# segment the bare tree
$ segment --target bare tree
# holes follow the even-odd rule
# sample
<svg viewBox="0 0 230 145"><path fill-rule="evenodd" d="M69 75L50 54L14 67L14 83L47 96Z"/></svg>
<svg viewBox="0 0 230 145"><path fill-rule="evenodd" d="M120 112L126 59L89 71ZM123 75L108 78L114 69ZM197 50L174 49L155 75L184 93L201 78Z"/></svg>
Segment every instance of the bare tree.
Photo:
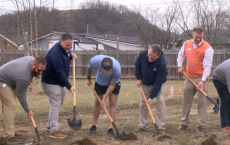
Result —
<svg viewBox="0 0 230 145"><path fill-rule="evenodd" d="M230 1L228 0L192 0L189 4L179 3L179 12L180 14L179 19L177 22L178 25L184 33L185 31L190 38L191 36L191 29L196 26L202 26L204 29L204 39L211 43L214 48L217 44L221 44L226 38L230 36L229 27L229 17L230 19L229 11L230 7L229 3ZM189 9L190 10L186 10L184 9Z"/></svg>
<svg viewBox="0 0 230 145"><path fill-rule="evenodd" d="M178 15L177 8L178 10L178 2L176 1L174 2L166 5L165 9L161 9L156 7L144 7L140 6L140 7L136 9L136 14L139 14L138 19L135 15L131 22L126 22L138 33L138 37L142 40L145 48L148 48L148 46L154 43L158 44L164 49L168 49L170 44L174 42L177 38L177 27L176 23Z"/></svg>

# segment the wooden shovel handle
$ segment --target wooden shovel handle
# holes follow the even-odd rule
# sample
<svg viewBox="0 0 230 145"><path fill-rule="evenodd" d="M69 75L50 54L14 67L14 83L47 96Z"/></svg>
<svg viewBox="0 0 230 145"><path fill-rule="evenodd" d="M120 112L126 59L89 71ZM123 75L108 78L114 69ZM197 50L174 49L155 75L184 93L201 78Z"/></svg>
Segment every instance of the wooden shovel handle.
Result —
<svg viewBox="0 0 230 145"><path fill-rule="evenodd" d="M36 128L36 126L33 116L31 116L31 120L33 124L34 128Z"/></svg>
<svg viewBox="0 0 230 145"><path fill-rule="evenodd" d="M140 86L140 89L142 93L144 99L146 103L148 109L151 117L154 124L156 123L150 108L149 103L148 105L147 100L143 90L142 86Z"/></svg>
<svg viewBox="0 0 230 145"><path fill-rule="evenodd" d="M191 82L191 84L192 82L197 89L198 85L188 76L187 75L184 71L183 73ZM198 88L199 92L200 90L201 92L204 96L208 96L207 95L202 89Z"/></svg>
<svg viewBox="0 0 230 145"><path fill-rule="evenodd" d="M73 57L73 66L72 64L73 68L73 84L74 90L76 86L75 85L75 59ZM76 106L76 91L74 91L74 100L73 105Z"/></svg>
<svg viewBox="0 0 230 145"><path fill-rule="evenodd" d="M101 105L101 99L100 98L92 86L91 84L90 87L94 93L96 97L100 103ZM109 118L112 123L113 121L113 120L107 110L106 107L103 106L103 108Z"/></svg>

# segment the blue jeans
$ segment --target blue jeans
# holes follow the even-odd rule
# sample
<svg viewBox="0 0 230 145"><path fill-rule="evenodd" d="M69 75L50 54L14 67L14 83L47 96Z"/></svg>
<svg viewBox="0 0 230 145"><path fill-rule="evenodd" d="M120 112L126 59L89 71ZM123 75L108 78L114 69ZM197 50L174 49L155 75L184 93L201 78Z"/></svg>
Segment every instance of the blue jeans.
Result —
<svg viewBox="0 0 230 145"><path fill-rule="evenodd" d="M221 82L217 80L213 80L214 85L217 91L219 96L221 99L220 113L221 123L221 127L223 128L230 125L230 95L227 85L226 85Z"/></svg>

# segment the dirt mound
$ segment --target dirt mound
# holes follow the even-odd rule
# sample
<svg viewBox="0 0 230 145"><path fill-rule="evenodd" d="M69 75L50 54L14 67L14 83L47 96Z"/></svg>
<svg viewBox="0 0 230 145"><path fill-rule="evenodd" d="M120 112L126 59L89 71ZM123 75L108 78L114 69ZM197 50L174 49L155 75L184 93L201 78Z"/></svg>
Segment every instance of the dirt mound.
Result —
<svg viewBox="0 0 230 145"><path fill-rule="evenodd" d="M218 145L218 143L216 141L217 136L215 135L210 135L206 140L201 143L201 145Z"/></svg>
<svg viewBox="0 0 230 145"><path fill-rule="evenodd" d="M7 139L2 137L0 139L0 145L7 145Z"/></svg>
<svg viewBox="0 0 230 145"><path fill-rule="evenodd" d="M163 135L156 136L156 140L161 141L165 140L166 139L171 139L171 136L165 134Z"/></svg>
<svg viewBox="0 0 230 145"><path fill-rule="evenodd" d="M131 140L137 140L137 136L133 133L128 133L130 134L126 134L120 139L124 141Z"/></svg>
<svg viewBox="0 0 230 145"><path fill-rule="evenodd" d="M72 145L76 144L81 145L97 145L97 144L93 142L90 138L86 137L84 139L80 140L77 141L71 144Z"/></svg>

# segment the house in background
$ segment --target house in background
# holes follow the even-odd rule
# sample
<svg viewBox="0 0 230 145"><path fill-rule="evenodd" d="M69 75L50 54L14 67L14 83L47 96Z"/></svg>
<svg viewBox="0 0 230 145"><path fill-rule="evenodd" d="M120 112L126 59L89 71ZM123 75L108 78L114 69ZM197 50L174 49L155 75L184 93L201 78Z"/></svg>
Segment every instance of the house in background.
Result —
<svg viewBox="0 0 230 145"><path fill-rule="evenodd" d="M88 38L94 40L103 44L105 44L112 47L117 48L117 39L119 36L119 49L122 50L141 50L145 48L141 47L140 42L141 42L139 38L137 37L123 36L107 35L108 34L104 35L97 35L87 34L83 34L81 35L85 37L86 38Z"/></svg>
<svg viewBox="0 0 230 145"><path fill-rule="evenodd" d="M106 45L105 45L101 43L91 39L87 38L76 33L70 33L73 37L73 42L74 40L73 47L72 45L73 50L97 50L95 49L102 50L114 50L116 49L110 46ZM53 31L53 32L46 34L38 38L38 49L41 50L49 50L54 45L61 40L61 35L65 32L61 32ZM32 40L32 48L36 48L36 39ZM22 44L18 46L20 49L24 49L24 44ZM29 41L28 44L28 48L31 48L31 41Z"/></svg>
<svg viewBox="0 0 230 145"><path fill-rule="evenodd" d="M74 33L70 33L73 37L74 42L72 46L73 50L116 50L117 46L117 37L119 37L119 49L122 50L140 50L144 49L139 43L140 41L138 37L121 36L107 35L94 35L84 34ZM38 37L38 49L41 50L48 50L61 39L61 35L65 32L60 32L54 31L51 33L49 33L42 36ZM32 48L36 48L36 41L35 39L33 40L28 42L28 48L31 48L31 41L32 43ZM19 45L20 50L24 49L24 44Z"/></svg>
<svg viewBox="0 0 230 145"><path fill-rule="evenodd" d="M17 45L18 44L16 44L7 38L0 34L0 49L7 50L18 50Z"/></svg>

